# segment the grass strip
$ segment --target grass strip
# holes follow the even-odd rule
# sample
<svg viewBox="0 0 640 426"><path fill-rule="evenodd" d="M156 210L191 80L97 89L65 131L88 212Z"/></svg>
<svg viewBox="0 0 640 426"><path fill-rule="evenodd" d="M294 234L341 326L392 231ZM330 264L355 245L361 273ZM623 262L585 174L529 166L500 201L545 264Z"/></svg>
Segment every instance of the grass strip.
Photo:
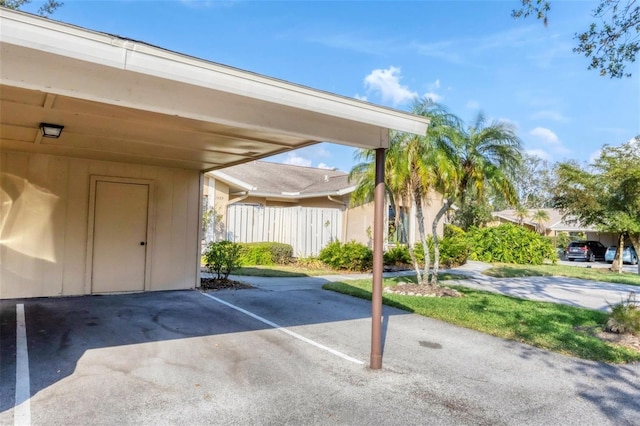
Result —
<svg viewBox="0 0 640 426"><path fill-rule="evenodd" d="M397 295L383 292L383 303L407 311L499 337L524 343L540 348L585 359L615 364L640 361L640 352L609 344L594 336L592 330L601 330L608 315L603 312L558 304L524 300L502 295L455 286L466 297L456 298L438 298ZM346 282L337 282L325 284L322 288L361 298L371 300L371 280L353 280ZM395 285L408 278L384 279L384 287Z"/></svg>
<svg viewBox="0 0 640 426"><path fill-rule="evenodd" d="M640 286L640 275L632 273L617 273L604 268L597 268L579 267L560 265L524 265L502 264L495 264L493 267L483 272L486 275L499 278L507 278L537 276L559 276L620 284Z"/></svg>
<svg viewBox="0 0 640 426"><path fill-rule="evenodd" d="M255 276L270 277L287 278L315 276L338 274L342 272L329 269L319 268L311 268L283 265L271 265L267 266L261 265L259 266L246 266L233 271L233 275L244 276Z"/></svg>

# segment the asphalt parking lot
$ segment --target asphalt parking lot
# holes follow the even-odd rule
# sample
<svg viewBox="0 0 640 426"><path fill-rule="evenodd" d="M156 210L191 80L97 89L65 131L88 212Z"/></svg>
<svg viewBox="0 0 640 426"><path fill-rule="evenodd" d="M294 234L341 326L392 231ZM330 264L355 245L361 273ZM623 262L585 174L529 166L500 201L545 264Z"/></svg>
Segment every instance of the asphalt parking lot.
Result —
<svg viewBox="0 0 640 426"><path fill-rule="evenodd" d="M1 301L0 424L182 424L443 424L578 424L582 425L640 424L640 365L612 366L565 357L386 307L383 312L384 352L383 371L367 369L370 346L370 302L321 290L317 285L282 289L228 290L203 294L196 291L183 291L102 296ZM24 308L26 343L20 339L20 305Z"/></svg>

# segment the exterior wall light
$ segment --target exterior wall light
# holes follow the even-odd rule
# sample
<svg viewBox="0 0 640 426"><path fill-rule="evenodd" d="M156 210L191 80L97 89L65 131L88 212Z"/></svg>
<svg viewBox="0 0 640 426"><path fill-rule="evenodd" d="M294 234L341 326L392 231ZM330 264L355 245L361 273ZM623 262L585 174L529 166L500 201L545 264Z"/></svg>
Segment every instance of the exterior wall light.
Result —
<svg viewBox="0 0 640 426"><path fill-rule="evenodd" d="M60 125L45 123L40 123L40 128L42 132L42 136L44 137L51 138L59 138L64 127L64 126Z"/></svg>

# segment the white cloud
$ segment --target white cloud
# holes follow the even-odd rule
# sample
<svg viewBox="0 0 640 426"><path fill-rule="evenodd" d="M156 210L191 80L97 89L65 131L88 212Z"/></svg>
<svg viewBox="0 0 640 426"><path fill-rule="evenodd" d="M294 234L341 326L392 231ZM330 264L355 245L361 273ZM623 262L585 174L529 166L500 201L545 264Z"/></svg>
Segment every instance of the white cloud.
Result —
<svg viewBox="0 0 640 426"><path fill-rule="evenodd" d="M551 160L551 156L546 151L539 149L528 149L530 150L526 150L527 154L538 157L544 160L550 161Z"/></svg>
<svg viewBox="0 0 640 426"><path fill-rule="evenodd" d="M383 102L390 102L394 107L418 97L417 93L412 91L406 86L400 85L401 71L398 67L391 66L387 69L377 69L372 71L369 75L365 77L364 82L365 87L370 91L379 93Z"/></svg>
<svg viewBox="0 0 640 426"><path fill-rule="evenodd" d="M434 92L426 92L425 94L424 92L423 98L429 98L435 102L441 102L444 98L444 97Z"/></svg>
<svg viewBox="0 0 640 426"><path fill-rule="evenodd" d="M480 103L477 101L473 100L469 100L466 105L467 108L470 109L476 109L476 110L480 109Z"/></svg>
<svg viewBox="0 0 640 426"><path fill-rule="evenodd" d="M560 143L559 139L556 134L552 131L546 128L540 127L536 127L529 133L537 139L542 143L548 145L555 145Z"/></svg>
<svg viewBox="0 0 640 426"><path fill-rule="evenodd" d="M539 143L544 145L548 147L555 153L569 153L570 151L564 147L562 143L558 137L554 132L549 129L542 127L536 127L528 133Z"/></svg>
<svg viewBox="0 0 640 426"><path fill-rule="evenodd" d="M283 162L285 164L301 166L309 167L312 165L312 161L301 156L300 156L293 152L288 152L290 153L287 153L286 157Z"/></svg>
<svg viewBox="0 0 640 426"><path fill-rule="evenodd" d="M356 93L354 96L355 99L363 101L368 101L368 99L366 95L360 95Z"/></svg>
<svg viewBox="0 0 640 426"><path fill-rule="evenodd" d="M542 110L544 111L539 111L533 114L531 117L534 120L544 120L546 119L559 122L565 122L569 120L560 113L555 111L549 110Z"/></svg>
<svg viewBox="0 0 640 426"><path fill-rule="evenodd" d="M429 98L435 102L441 102L444 98L445 97L441 95L437 93L436 94L437 89L440 89L441 85L440 81L441 80L437 79L433 82L428 85L428 90L427 92L423 94L423 98Z"/></svg>
<svg viewBox="0 0 640 426"><path fill-rule="evenodd" d="M335 168L330 166L329 166L322 162L317 165L317 168L324 169L332 170Z"/></svg>

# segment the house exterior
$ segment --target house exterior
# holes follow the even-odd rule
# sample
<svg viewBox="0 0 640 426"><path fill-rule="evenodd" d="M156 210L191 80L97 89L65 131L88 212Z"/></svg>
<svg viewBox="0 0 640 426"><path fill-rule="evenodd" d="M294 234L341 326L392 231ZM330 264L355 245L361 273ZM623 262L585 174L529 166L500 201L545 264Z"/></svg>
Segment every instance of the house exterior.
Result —
<svg viewBox="0 0 640 426"><path fill-rule="evenodd" d="M494 221L487 226L496 226L502 223L512 223L521 225L533 231L538 231L538 224L530 218L536 211L541 210L547 213L549 220L544 223L543 227L540 231L543 235L555 238L563 232L574 238L583 238L587 240L592 240L599 241L606 246L617 244L617 234L600 232L595 229L564 218L561 210L550 208L543 208L541 209L531 209L527 217L523 218L522 224L514 209L508 209L492 213Z"/></svg>
<svg viewBox="0 0 640 426"><path fill-rule="evenodd" d="M195 288L199 284L202 199L205 173L325 141L372 149L387 148L390 128L424 135L428 121L420 117L220 65L117 36L101 33L0 7L0 167L0 295L2 299ZM57 128L61 133L55 138L43 131Z"/></svg>
<svg viewBox="0 0 640 426"><path fill-rule="evenodd" d="M207 173L205 177L204 203L214 214L216 220L209 221L205 234L205 241L228 239L237 242L275 241L290 244L296 257L316 256L330 241L355 241L371 246L373 223L373 202L353 207L351 201L351 194L357 185L350 181L347 173L341 171L260 161L254 161ZM419 240L415 211L406 211L405 228L409 230L404 242L414 243ZM433 193L429 205L425 206L425 215L429 234L431 221L442 204L442 198ZM387 203L385 219L385 244L389 244L394 212L392 206ZM442 222L437 229L442 234Z"/></svg>

